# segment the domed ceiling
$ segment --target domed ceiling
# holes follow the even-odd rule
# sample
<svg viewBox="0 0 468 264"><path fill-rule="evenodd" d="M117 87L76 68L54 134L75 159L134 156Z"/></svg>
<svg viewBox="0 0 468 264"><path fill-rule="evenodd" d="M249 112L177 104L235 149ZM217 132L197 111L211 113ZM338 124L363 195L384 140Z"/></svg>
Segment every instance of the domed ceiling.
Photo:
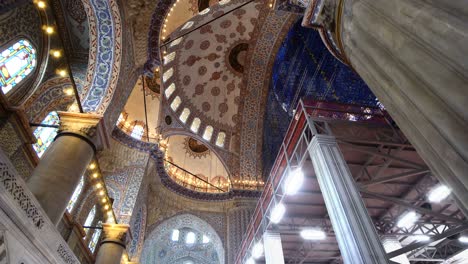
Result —
<svg viewBox="0 0 468 264"><path fill-rule="evenodd" d="M221 1L220 4L207 9L186 23L170 36L171 41L166 46L163 69L163 84L169 106L176 100L180 100L179 105L171 110L178 119L183 109L189 109L190 115L184 124L189 128L195 116L201 120L201 128L212 125L217 131L233 132L239 122L239 106L245 58L248 47L259 13L261 2L257 1L241 6L244 1ZM203 135L203 128L197 132Z"/></svg>
<svg viewBox="0 0 468 264"><path fill-rule="evenodd" d="M191 137L176 135L168 138L167 141L169 144L167 152L167 158L173 164L169 164L168 174L178 183L190 189L201 191L204 188L192 188L192 186L185 186L188 185L199 185L199 187L207 187L206 183L196 178L198 177L206 181L213 185L223 189L228 189L228 182L229 176L223 164L213 151L201 142ZM196 177L188 175L188 173L198 176Z"/></svg>
<svg viewBox="0 0 468 264"><path fill-rule="evenodd" d="M147 125L149 133L149 138L151 142L155 142L158 136L158 126L160 103L160 89L159 80L156 75L156 78L152 79L145 77L144 78L140 77L137 82L125 106L117 125L122 130L129 135L132 135L133 128L137 125L141 125L144 127ZM146 132L142 138L143 141L147 141ZM144 82L145 96L143 92L143 80ZM145 98L146 100L146 116L145 116ZM148 120L148 124L146 124L146 119Z"/></svg>

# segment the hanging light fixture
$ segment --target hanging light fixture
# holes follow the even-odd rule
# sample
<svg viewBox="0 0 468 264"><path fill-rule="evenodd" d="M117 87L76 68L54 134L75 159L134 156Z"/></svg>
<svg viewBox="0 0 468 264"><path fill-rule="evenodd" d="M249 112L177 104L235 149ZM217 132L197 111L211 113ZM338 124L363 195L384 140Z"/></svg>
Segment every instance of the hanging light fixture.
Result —
<svg viewBox="0 0 468 264"><path fill-rule="evenodd" d="M301 237L306 240L324 240L326 237L326 235L324 231L318 228L309 228L302 230L300 233Z"/></svg>
<svg viewBox="0 0 468 264"><path fill-rule="evenodd" d="M290 171L285 180L284 185L284 191L286 195L293 195L297 193L302 186L302 185L304 181L304 174L301 168L300 167Z"/></svg>
<svg viewBox="0 0 468 264"><path fill-rule="evenodd" d="M419 218L419 215L414 211L409 211L407 212L401 216L397 223L397 226L401 228L405 228L408 229L412 227Z"/></svg>
<svg viewBox="0 0 468 264"><path fill-rule="evenodd" d="M438 203L445 199L450 195L451 191L447 186L443 185L439 185L435 187L428 193L428 198L429 202L436 203Z"/></svg>
<svg viewBox="0 0 468 264"><path fill-rule="evenodd" d="M255 259L259 259L263 254L263 243L260 241L259 241L253 246L252 251L252 257Z"/></svg>
<svg viewBox="0 0 468 264"><path fill-rule="evenodd" d="M271 222L276 224L280 222L282 218L283 217L286 210L285 206L281 203L278 203L273 209L271 212L270 216L270 220Z"/></svg>

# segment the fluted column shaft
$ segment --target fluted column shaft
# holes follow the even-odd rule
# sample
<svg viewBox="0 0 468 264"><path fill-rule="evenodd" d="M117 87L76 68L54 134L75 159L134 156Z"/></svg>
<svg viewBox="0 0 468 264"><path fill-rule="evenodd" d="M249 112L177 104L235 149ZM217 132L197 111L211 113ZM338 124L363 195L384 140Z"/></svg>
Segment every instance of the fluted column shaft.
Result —
<svg viewBox="0 0 468 264"><path fill-rule="evenodd" d="M309 151L316 175L335 234L345 264L366 264L377 263L381 264L388 263L386 255L372 221L369 215L347 165L334 136L314 135Z"/></svg>
<svg viewBox="0 0 468 264"><path fill-rule="evenodd" d="M103 235L97 255L95 264L120 264L121 262L122 256L126 246L126 241L127 233L129 228L128 225L110 224L103 224Z"/></svg>
<svg viewBox="0 0 468 264"><path fill-rule="evenodd" d="M62 217L65 211L69 201L80 178L84 173L94 154L95 148L93 141L95 135L96 127L100 120L100 117L95 115L59 112L60 124L59 132L54 142L52 143L44 154L27 183L29 188L36 197L47 214L53 223L57 225Z"/></svg>
<svg viewBox="0 0 468 264"><path fill-rule="evenodd" d="M392 117L437 177L451 188L464 207L468 209L468 178L465 174L468 170L468 59L468 6L464 0L445 1L425 0L344 0L344 13L337 15L341 17L340 34L345 53L352 66L385 106Z"/></svg>

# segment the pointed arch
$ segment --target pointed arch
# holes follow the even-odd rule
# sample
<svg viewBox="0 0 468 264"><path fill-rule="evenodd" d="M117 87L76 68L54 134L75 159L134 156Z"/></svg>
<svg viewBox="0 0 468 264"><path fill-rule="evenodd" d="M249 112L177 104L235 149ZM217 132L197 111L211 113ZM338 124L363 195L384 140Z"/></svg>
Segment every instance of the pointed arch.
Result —
<svg viewBox="0 0 468 264"><path fill-rule="evenodd" d="M225 252L222 240L214 228L204 220L192 214L184 213L165 220L155 227L147 236L143 247L141 263L159 263L157 260L161 253L154 250L158 251L157 245L160 245L170 240L172 230L180 230L185 228L189 228L199 233L204 235L212 242L220 264L225 264Z"/></svg>

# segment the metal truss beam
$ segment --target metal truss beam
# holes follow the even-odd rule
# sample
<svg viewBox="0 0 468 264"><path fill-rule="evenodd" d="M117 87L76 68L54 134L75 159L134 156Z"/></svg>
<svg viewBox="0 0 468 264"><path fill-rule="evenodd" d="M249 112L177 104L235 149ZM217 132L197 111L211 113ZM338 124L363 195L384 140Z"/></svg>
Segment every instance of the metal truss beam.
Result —
<svg viewBox="0 0 468 264"><path fill-rule="evenodd" d="M399 179L415 176L427 173L430 173L430 170L426 169L422 169L424 170L415 170L408 172L401 173L389 176L377 178L374 179L369 181L363 182L358 183L360 186L365 187L378 184L396 180Z"/></svg>
<svg viewBox="0 0 468 264"><path fill-rule="evenodd" d="M462 224L467 222L462 220L448 216L444 214L435 212L431 210L416 206L403 200L396 198L388 196L370 192L362 188L360 188L361 193L365 194L366 196L389 202L400 205L404 207L410 208L423 214L429 215L434 217L448 221Z"/></svg>
<svg viewBox="0 0 468 264"><path fill-rule="evenodd" d="M438 235L433 236L430 240L422 242L419 242L413 243L400 249L393 251L387 254L387 257L390 259L400 255L414 250L428 245L438 240L444 239L450 236L457 234L466 230L468 230L468 224L465 224L458 227L449 230Z"/></svg>
<svg viewBox="0 0 468 264"><path fill-rule="evenodd" d="M403 163L407 164L413 168L420 169L428 169L425 165L414 162L408 160L393 156L393 155L381 153L380 152L371 150L356 146L356 145L345 142L342 142L343 146L353 147L352 148L353 150L373 155L375 155L386 158Z"/></svg>

